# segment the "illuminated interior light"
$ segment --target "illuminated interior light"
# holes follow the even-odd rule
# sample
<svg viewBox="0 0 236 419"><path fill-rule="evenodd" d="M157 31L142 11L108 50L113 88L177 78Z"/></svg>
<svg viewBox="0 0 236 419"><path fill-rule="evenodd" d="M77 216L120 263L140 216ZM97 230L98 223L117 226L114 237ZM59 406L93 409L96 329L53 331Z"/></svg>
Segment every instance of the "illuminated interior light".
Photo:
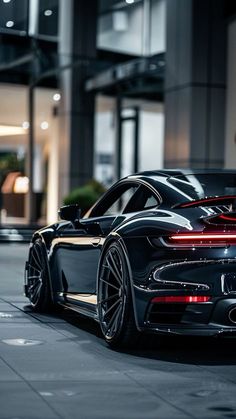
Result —
<svg viewBox="0 0 236 419"><path fill-rule="evenodd" d="M27 130L29 127L29 122L27 121L23 121L22 125L23 129Z"/></svg>
<svg viewBox="0 0 236 419"><path fill-rule="evenodd" d="M53 14L52 10L48 9L44 11L44 15L47 17L51 16Z"/></svg>
<svg viewBox="0 0 236 419"><path fill-rule="evenodd" d="M14 21L10 21L12 20L6 22L6 27L11 28L14 26Z"/></svg>
<svg viewBox="0 0 236 419"><path fill-rule="evenodd" d="M25 129L21 126L16 126L4 125L0 125L0 136L8 136L21 135L25 134Z"/></svg>
<svg viewBox="0 0 236 419"><path fill-rule="evenodd" d="M27 193L29 189L29 181L28 177L24 176L20 176L16 178L13 190L14 193Z"/></svg>
<svg viewBox="0 0 236 419"><path fill-rule="evenodd" d="M155 297L150 301L153 303L187 303L185 304L192 303L202 303L207 302L212 298L209 296L195 296L187 295L185 296L163 296Z"/></svg>
<svg viewBox="0 0 236 419"><path fill-rule="evenodd" d="M43 130L47 130L49 127L49 125L47 121L43 121L40 125L41 129Z"/></svg>
<svg viewBox="0 0 236 419"><path fill-rule="evenodd" d="M11 0L3 0L3 3L10 3Z"/></svg>
<svg viewBox="0 0 236 419"><path fill-rule="evenodd" d="M134 2L134 0L126 0L124 1L128 4L133 4Z"/></svg>
<svg viewBox="0 0 236 419"><path fill-rule="evenodd" d="M55 93L53 96L53 100L57 102L60 101L61 97L60 93Z"/></svg>

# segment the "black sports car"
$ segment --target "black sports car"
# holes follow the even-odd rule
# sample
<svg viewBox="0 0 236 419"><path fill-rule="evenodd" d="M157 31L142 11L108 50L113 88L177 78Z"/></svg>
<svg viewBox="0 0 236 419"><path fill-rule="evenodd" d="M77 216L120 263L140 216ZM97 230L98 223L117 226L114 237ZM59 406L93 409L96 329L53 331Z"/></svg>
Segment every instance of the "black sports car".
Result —
<svg viewBox="0 0 236 419"><path fill-rule="evenodd" d="M236 173L229 171L208 171L204 173L185 169L144 172L129 176L119 181L107 191L101 199L81 218L79 205L63 206L59 213L62 221L39 230L33 235L25 270L25 293L34 309L41 312L46 311L55 303L71 308L84 315L92 317L98 321L106 341L113 347L127 346L133 343L141 331L191 335L199 335L236 334Z"/></svg>

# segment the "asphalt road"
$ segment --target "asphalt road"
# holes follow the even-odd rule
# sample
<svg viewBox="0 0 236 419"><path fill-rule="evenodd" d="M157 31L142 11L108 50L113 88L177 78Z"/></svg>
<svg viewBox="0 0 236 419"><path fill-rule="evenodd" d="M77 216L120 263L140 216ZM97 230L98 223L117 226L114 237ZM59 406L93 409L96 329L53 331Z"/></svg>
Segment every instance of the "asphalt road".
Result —
<svg viewBox="0 0 236 419"><path fill-rule="evenodd" d="M101 337L98 326L93 322L77 316L73 317L70 312L59 312L52 316L38 315L32 313L22 293L23 271L28 246L21 244L0 244L0 418L9 419L53 419L57 418L82 419L152 419L219 418L236 418L236 339L173 339L144 338L142 344L136 351L119 353L108 348Z"/></svg>

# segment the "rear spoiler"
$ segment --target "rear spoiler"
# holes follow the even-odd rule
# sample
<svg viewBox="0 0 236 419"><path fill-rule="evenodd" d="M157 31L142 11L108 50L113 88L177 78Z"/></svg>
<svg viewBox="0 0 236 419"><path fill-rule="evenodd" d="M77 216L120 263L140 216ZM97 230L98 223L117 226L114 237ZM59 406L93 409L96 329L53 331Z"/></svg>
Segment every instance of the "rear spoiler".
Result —
<svg viewBox="0 0 236 419"><path fill-rule="evenodd" d="M228 195L226 196L210 197L197 200L194 200L181 203L175 205L171 208L185 208L204 207L210 207L222 205L228 205L236 203L236 195Z"/></svg>
<svg viewBox="0 0 236 419"><path fill-rule="evenodd" d="M207 224L218 226L220 226L220 225L225 227L227 225L233 225L235 230L236 222L236 212L226 212L224 213L219 214L212 216L203 218L203 222Z"/></svg>

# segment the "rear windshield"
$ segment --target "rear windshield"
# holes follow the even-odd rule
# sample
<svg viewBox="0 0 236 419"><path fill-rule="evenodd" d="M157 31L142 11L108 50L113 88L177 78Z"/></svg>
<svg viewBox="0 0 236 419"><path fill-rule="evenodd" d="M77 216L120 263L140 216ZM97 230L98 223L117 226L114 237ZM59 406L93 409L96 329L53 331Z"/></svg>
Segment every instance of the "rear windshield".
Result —
<svg viewBox="0 0 236 419"><path fill-rule="evenodd" d="M175 191L176 195L176 203L181 202L192 200L196 200L206 198L218 196L232 195L236 195L236 173L230 172L228 173L218 173L196 174L184 174L171 177L168 178L167 181L173 192Z"/></svg>

